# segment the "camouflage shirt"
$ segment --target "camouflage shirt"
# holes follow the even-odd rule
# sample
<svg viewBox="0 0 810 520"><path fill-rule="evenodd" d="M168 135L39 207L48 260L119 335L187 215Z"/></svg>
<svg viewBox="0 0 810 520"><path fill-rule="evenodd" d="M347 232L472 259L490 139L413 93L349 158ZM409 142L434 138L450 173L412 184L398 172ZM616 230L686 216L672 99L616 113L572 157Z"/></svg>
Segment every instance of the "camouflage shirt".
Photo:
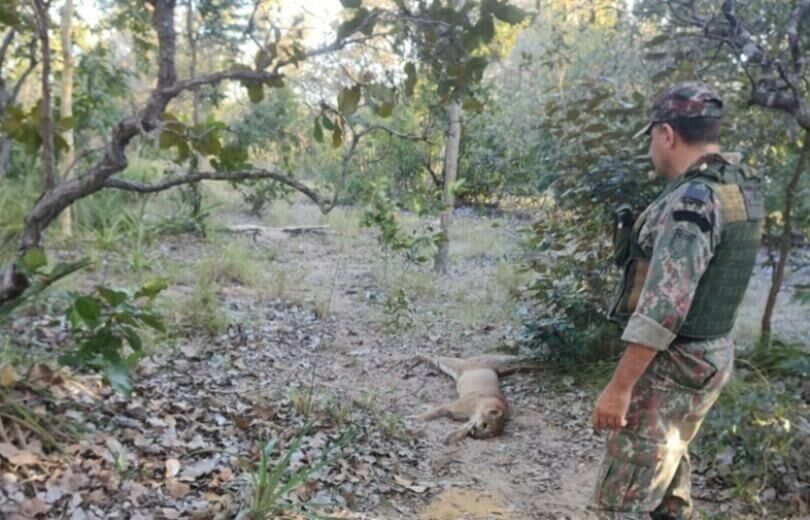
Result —
<svg viewBox="0 0 810 520"><path fill-rule="evenodd" d="M721 208L718 200L703 183L692 181L681 183L680 178L672 181L659 198L648 207L639 219L641 225L638 235L638 242L650 260L649 267L636 307L625 328L621 340L628 342L634 342L660 351L667 349L675 338L688 313L701 278L706 270L719 242L723 225ZM701 191L705 189L704 196L693 196ZM682 218L687 212L690 218Z"/></svg>

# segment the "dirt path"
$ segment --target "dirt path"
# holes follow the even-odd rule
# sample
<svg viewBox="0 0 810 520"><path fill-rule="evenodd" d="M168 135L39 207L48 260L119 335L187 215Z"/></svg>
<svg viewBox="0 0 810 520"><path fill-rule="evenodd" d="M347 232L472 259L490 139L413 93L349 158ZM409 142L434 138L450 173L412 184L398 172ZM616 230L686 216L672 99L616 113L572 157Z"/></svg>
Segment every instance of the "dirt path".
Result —
<svg viewBox="0 0 810 520"><path fill-rule="evenodd" d="M408 332L386 333L380 325L381 315L378 247L364 233L355 237L308 235L275 243L277 261L291 265L305 265L306 277L301 284L303 300L321 298L326 287L331 295L330 318L335 324L335 335L330 345L321 350L321 362L329 366L329 381L322 386L331 394L348 395L358 402L373 394L388 415L402 419L403 436L417 438L410 442L416 464L397 475L422 493L406 493L375 511L375 518L474 519L589 519L585 507L589 500L603 443L588 426L589 399L584 392L557 393L546 390L532 375L518 374L503 380L504 390L514 411L504 436L490 440L467 440L457 446L444 446L441 438L455 425L447 419L421 424L406 418L433 404L450 401L456 396L453 381L427 366L415 365L412 358L416 353L469 357L485 353L511 333L520 320L514 315L509 323L489 323L484 310L481 321L463 324L480 330L461 329L458 322L431 305L416 306ZM486 280L496 277L494 258L476 256L469 258L458 258L449 278L433 280L442 296L470 290L473 295L468 304L476 305L475 292L487 289ZM396 283L396 272L406 268L393 260L388 273ZM421 266L418 271L428 271L430 266Z"/></svg>

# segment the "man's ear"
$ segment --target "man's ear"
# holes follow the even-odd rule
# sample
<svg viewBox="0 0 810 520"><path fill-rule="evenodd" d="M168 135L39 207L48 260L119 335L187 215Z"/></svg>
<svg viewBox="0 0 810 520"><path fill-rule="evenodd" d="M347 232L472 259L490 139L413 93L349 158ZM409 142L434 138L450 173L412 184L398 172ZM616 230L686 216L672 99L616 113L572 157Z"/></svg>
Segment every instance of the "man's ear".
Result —
<svg viewBox="0 0 810 520"><path fill-rule="evenodd" d="M667 123L660 124L661 131L665 133L665 143L668 148L672 148L676 143L678 137L676 133L671 125Z"/></svg>

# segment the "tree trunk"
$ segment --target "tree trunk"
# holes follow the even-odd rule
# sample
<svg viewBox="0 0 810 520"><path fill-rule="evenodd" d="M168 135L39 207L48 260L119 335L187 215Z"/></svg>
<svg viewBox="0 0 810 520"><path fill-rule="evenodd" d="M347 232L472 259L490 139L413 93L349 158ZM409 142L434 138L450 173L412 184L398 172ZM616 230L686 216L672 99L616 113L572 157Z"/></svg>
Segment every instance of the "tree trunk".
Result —
<svg viewBox="0 0 810 520"><path fill-rule="evenodd" d="M785 269L791 248L792 218L792 213L799 182L810 152L810 131L804 131L804 142L792 176L786 188L783 212L783 222L779 248L779 258L772 274L772 281L761 324L760 346L765 349L770 343L772 327L771 321L774 308L783 282Z"/></svg>
<svg viewBox="0 0 810 520"><path fill-rule="evenodd" d="M187 0L186 25L186 30L190 54L189 77L195 78L197 70L197 36L194 27L193 19L194 11L194 4L193 0ZM188 190L189 197L192 207L192 217L197 219L201 213L202 201L202 183L193 183L184 188ZM200 101L199 88L192 88L192 122L196 128L199 123L199 109ZM196 160L191 160L191 174L198 172ZM193 151L195 158L197 154Z"/></svg>
<svg viewBox="0 0 810 520"><path fill-rule="evenodd" d="M73 61L71 32L72 30L73 0L65 0L61 15L61 38L63 65L61 83L60 118L72 118L73 77L74 67ZM75 159L74 138L73 130L69 128L61 134L68 146L62 158L62 179L68 179L72 176L71 171ZM60 215L60 231L63 238L72 237L72 207L68 207Z"/></svg>
<svg viewBox="0 0 810 520"><path fill-rule="evenodd" d="M249 211L249 215L258 218L262 217L263 210L266 203L266 198L262 196L257 196L254 200L251 207Z"/></svg>
<svg viewBox="0 0 810 520"><path fill-rule="evenodd" d="M103 188L111 176L125 169L127 165L126 148L132 139L140 133L151 131L159 127L160 117L168 103L184 89L185 85L178 86L175 64L176 36L174 29L174 0L155 0L153 18L158 38L158 80L156 86L143 106L133 115L124 118L115 125L105 146L103 156L81 176L77 176L61 183L43 193L26 215L18 250L20 254L29 249L40 246L45 229L57 218L60 213L74 202ZM14 261L0 274L0 304L13 299L23 292L30 282Z"/></svg>
<svg viewBox="0 0 810 520"><path fill-rule="evenodd" d="M440 228L444 238L435 256L434 267L435 273L446 274L448 270L449 230L454 207L454 197L453 190L457 174L462 125L461 118L461 99L453 99L448 107L449 125L445 149L443 195L443 210L440 216Z"/></svg>
<svg viewBox="0 0 810 520"><path fill-rule="evenodd" d="M41 136L43 140L42 146L44 187L46 191L50 190L55 186L53 124L51 110L50 75L50 48L48 31L50 23L48 9L44 0L33 0L37 16L37 31L41 46L42 63L41 96Z"/></svg>

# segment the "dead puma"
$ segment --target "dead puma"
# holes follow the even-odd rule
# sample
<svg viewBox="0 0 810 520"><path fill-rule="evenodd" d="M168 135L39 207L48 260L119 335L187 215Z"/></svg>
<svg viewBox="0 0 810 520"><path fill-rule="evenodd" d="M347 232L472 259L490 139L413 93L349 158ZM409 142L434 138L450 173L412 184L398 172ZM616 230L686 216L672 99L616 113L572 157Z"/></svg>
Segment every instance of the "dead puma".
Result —
<svg viewBox="0 0 810 520"><path fill-rule="evenodd" d="M489 364L479 361L445 357L431 358L417 355L417 360L429 362L454 379L457 383L458 399L445 405L439 406L425 413L415 416L419 420L428 421L441 417L449 417L457 421L467 421L463 426L450 433L445 440L448 444L458 442L468 435L477 438L495 437L502 433L509 411L508 405L500 389L498 377L495 369Z"/></svg>

